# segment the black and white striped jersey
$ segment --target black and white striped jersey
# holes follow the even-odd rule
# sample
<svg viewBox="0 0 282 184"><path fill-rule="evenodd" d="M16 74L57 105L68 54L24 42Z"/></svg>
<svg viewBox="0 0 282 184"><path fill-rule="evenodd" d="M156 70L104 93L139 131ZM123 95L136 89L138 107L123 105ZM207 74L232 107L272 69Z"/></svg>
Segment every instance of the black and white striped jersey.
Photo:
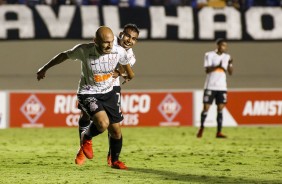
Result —
<svg viewBox="0 0 282 184"><path fill-rule="evenodd" d="M79 94L103 94L108 92L113 89L113 82L114 78L112 77L112 73L116 67L119 62L122 65L126 65L129 63L126 50L120 46L114 44L110 54L99 54L96 47L94 43L89 43L87 44L81 44L77 45L71 49L66 51L65 52L71 60L76 60L81 61L81 76L77 92Z"/></svg>

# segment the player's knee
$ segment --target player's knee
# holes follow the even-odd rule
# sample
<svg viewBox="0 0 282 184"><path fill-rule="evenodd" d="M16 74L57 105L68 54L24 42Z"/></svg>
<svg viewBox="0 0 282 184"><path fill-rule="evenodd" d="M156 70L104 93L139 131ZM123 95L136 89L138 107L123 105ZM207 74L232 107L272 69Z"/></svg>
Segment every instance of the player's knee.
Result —
<svg viewBox="0 0 282 184"><path fill-rule="evenodd" d="M112 131L110 134L112 138L116 139L120 139L122 135L121 132L122 131Z"/></svg>
<svg viewBox="0 0 282 184"><path fill-rule="evenodd" d="M101 120L97 123L99 124L98 130L99 128L99 131L104 132L106 129L107 131L107 129L109 125L109 120L107 119L103 119L105 120Z"/></svg>

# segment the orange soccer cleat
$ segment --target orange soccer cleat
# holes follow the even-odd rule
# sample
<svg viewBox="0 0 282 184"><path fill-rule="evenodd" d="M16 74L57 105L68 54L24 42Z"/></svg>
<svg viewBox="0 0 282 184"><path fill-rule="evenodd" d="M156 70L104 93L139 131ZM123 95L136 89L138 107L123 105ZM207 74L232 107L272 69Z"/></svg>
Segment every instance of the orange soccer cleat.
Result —
<svg viewBox="0 0 282 184"><path fill-rule="evenodd" d="M75 159L75 163L78 165L83 165L86 159L85 160L85 156L82 149L80 148L78 151L78 152Z"/></svg>
<svg viewBox="0 0 282 184"><path fill-rule="evenodd" d="M92 144L92 140L85 139L84 133L82 133L81 138L82 141L81 145L81 149L82 149L84 154L88 159L92 159L94 155L93 154Z"/></svg>
<svg viewBox="0 0 282 184"><path fill-rule="evenodd" d="M216 138L226 138L228 137L220 132L219 131L216 135Z"/></svg>
<svg viewBox="0 0 282 184"><path fill-rule="evenodd" d="M127 170L128 168L127 167L123 162L119 161L114 161L116 162L113 162L111 167L117 169Z"/></svg>

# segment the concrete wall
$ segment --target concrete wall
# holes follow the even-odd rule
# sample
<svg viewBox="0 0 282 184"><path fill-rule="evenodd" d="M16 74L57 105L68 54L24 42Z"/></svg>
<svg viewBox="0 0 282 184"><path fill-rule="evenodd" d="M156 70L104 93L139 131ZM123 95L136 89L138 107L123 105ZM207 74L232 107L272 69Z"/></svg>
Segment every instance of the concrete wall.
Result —
<svg viewBox="0 0 282 184"><path fill-rule="evenodd" d="M203 60L204 52L215 49L215 44L212 42L176 42L154 41L140 41L134 49L137 59L137 64L133 67L137 77L132 81L124 86L124 89L202 89L205 78L205 74L203 66ZM36 71L51 58L61 51L68 49L81 42L87 42L84 40L68 40L56 41L53 40L49 41L1 41L0 48L1 52L0 71L0 90L49 89L76 90L80 73L80 62L67 61L49 70L45 79L39 82L36 79ZM234 57L234 75L228 78L229 88L282 88L282 61L281 57L282 49L282 42L229 42L229 53Z"/></svg>

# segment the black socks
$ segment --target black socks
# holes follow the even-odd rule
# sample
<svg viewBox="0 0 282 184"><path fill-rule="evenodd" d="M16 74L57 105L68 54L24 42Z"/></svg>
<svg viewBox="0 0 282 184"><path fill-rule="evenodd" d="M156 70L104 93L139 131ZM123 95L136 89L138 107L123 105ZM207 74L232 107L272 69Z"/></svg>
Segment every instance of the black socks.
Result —
<svg viewBox="0 0 282 184"><path fill-rule="evenodd" d="M202 111L201 116L201 128L204 128L204 123L208 113L204 111Z"/></svg>
<svg viewBox="0 0 282 184"><path fill-rule="evenodd" d="M122 148L122 137L119 139L115 139L111 137L110 138L110 149L112 161L112 163L118 160L119 158L120 153Z"/></svg>
<svg viewBox="0 0 282 184"><path fill-rule="evenodd" d="M221 132L222 128L222 126L223 116L222 111L218 111L217 118L217 133Z"/></svg>

